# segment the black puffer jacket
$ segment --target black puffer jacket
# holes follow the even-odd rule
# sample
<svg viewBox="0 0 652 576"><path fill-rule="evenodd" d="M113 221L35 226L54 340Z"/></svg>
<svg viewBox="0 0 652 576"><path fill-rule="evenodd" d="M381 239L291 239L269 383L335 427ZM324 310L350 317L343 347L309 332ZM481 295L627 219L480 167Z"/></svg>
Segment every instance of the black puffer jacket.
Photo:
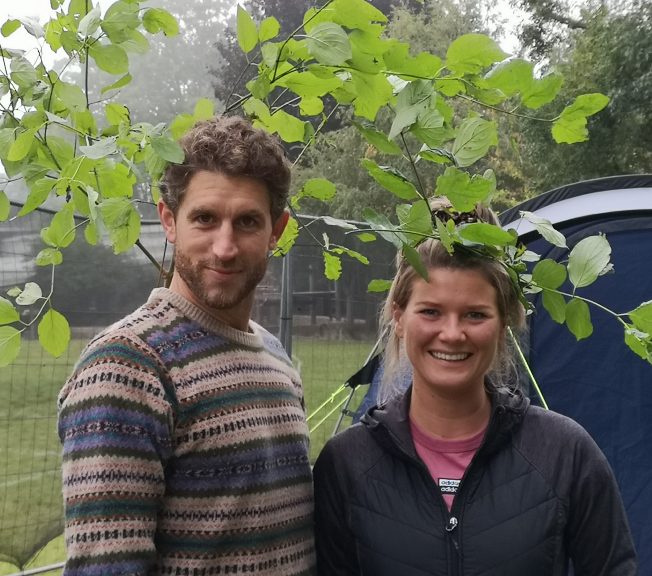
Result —
<svg viewBox="0 0 652 576"><path fill-rule="evenodd" d="M582 427L566 417L534 407L520 394L495 395L492 399L493 409L486 436L462 480L450 514L434 480L416 454L409 430L408 412L410 392L382 409L372 409L361 422L328 441L314 468L318 570L319 576L490 576L561 576L569 573L569 559L573 562L575 576L632 576L637 574L636 556L616 482L604 455Z"/></svg>

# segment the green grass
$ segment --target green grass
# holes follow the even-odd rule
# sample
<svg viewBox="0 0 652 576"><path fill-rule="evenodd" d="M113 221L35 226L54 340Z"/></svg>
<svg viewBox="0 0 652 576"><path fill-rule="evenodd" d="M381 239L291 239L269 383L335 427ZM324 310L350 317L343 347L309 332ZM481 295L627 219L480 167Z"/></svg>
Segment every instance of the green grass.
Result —
<svg viewBox="0 0 652 576"><path fill-rule="evenodd" d="M64 561L63 538L57 537L62 531L62 516L60 458L61 450L56 428L56 397L83 345L83 341L73 341L66 356L55 360L42 351L37 342L25 340L19 357L14 364L0 370L0 576L11 574L20 570L13 560L17 560L23 569L45 566ZM332 409L336 410L311 432L311 461L315 459L325 442L332 434L339 412L336 406L348 396L349 389L342 391L319 411L315 412L354 373L361 367L374 343L366 341L339 341L295 339L293 343L293 358L302 375L310 427L314 428ZM357 405L363 390L357 393L352 407ZM350 418L344 418L344 425L350 424ZM60 574L58 570L48 574Z"/></svg>
<svg viewBox="0 0 652 576"><path fill-rule="evenodd" d="M60 461L60 448L56 427L56 399L58 392L80 351L82 342L73 342L66 356L55 360L46 354L37 342L24 340L21 352L15 363L0 370L0 561L18 560L22 563L28 562L34 550L44 546L62 531L62 516ZM0 566L0 574L8 574L16 571L16 566Z"/></svg>

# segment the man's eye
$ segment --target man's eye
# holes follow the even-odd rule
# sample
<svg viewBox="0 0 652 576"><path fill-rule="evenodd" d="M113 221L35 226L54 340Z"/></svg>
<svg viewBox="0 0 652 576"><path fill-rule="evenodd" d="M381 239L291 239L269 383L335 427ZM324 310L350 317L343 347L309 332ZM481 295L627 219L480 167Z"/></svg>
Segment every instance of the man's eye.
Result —
<svg viewBox="0 0 652 576"><path fill-rule="evenodd" d="M257 227L258 223L258 219L252 216L244 216L240 218L239 222L241 227L247 229L249 229Z"/></svg>
<svg viewBox="0 0 652 576"><path fill-rule="evenodd" d="M195 217L195 221L200 224L205 225L212 223L213 219L211 215L206 213L207 214L199 214Z"/></svg>

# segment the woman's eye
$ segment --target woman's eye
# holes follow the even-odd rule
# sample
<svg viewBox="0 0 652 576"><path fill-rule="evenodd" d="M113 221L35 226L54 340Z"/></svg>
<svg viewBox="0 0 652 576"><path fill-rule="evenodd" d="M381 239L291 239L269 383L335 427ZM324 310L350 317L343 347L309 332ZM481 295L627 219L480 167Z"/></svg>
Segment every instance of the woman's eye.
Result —
<svg viewBox="0 0 652 576"><path fill-rule="evenodd" d="M487 316L486 314L482 312L473 311L468 313L468 317L472 319L477 320L485 319Z"/></svg>
<svg viewBox="0 0 652 576"><path fill-rule="evenodd" d="M420 314L427 316L435 316L439 314L438 310L434 309L427 308L425 309L420 310Z"/></svg>

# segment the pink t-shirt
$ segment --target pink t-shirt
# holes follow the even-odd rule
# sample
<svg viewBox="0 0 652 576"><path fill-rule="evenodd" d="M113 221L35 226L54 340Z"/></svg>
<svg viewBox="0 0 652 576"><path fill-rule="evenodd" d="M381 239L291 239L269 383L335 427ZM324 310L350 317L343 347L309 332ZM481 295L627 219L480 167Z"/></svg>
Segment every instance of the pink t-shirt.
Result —
<svg viewBox="0 0 652 576"><path fill-rule="evenodd" d="M426 465L432 477L439 487L449 510L452 506L453 500L465 471L482 441L485 431L484 429L471 437L459 440L446 440L433 437L423 430L410 420L411 432L416 451L419 456Z"/></svg>

